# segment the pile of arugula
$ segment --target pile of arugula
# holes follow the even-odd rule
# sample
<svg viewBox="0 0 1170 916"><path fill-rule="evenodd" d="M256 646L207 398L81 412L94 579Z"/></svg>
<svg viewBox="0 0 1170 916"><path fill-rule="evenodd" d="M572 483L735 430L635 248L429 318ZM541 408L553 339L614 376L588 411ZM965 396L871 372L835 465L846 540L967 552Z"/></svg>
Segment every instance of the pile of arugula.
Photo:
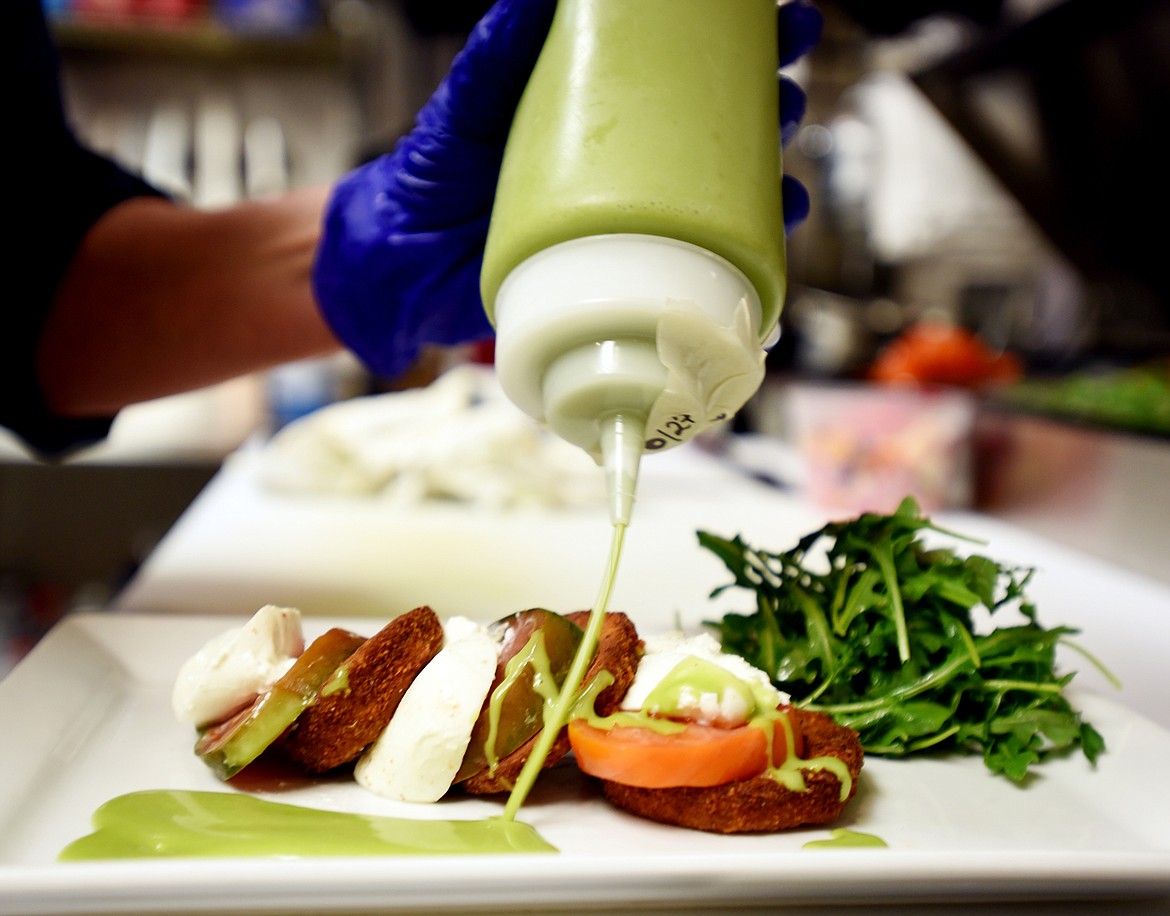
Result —
<svg viewBox="0 0 1170 916"><path fill-rule="evenodd" d="M743 587L756 594L754 614L730 614L708 624L718 629L724 650L740 655L768 674L802 708L828 713L840 723L858 731L867 754L901 756L926 749L981 752L988 769L1020 782L1045 755L1078 747L1092 763L1105 750L1102 737L1069 703L1062 692L1074 675L1058 676L1054 668L1056 644L1064 642L1093 658L1067 640L1076 630L1042 627L1024 590L1034 570L1003 566L983 556L959 556L952 548L928 548L921 536L929 531L971 540L935 526L909 498L891 515L868 513L851 520L832 523L804 537L789 552L769 553L751 548L738 537L728 540L700 530L699 543L720 557L736 580L713 591L712 598L729 588ZM977 634L972 612L984 607L992 616L1014 606L1022 623Z"/></svg>

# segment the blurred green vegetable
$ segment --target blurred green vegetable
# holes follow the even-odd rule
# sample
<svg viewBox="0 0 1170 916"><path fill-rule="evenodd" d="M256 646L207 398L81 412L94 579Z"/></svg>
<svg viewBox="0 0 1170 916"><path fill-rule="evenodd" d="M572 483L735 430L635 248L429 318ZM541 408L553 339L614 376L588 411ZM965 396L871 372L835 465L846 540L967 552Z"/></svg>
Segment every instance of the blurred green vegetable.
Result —
<svg viewBox="0 0 1170 916"><path fill-rule="evenodd" d="M1025 379L1005 387L998 392L997 398L1005 404L1031 411L1079 420L1099 423L1129 430L1170 434L1170 368L1159 363L1129 368L1105 371L1083 371L1056 379Z"/></svg>

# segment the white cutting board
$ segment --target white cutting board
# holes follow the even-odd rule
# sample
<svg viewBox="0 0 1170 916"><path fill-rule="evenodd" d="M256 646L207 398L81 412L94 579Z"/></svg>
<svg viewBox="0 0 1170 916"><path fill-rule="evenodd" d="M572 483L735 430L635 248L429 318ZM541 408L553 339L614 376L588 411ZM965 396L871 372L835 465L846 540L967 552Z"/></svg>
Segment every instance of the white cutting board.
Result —
<svg viewBox="0 0 1170 916"><path fill-rule="evenodd" d="M258 453L244 450L232 458L167 535L119 599L118 607L126 610L245 614L264 603L292 604L313 615L393 615L425 602L444 615L460 614L488 620L525 607L544 606L563 612L592 606L608 557L611 531L604 505L569 509L498 509L434 502L405 506L377 498L277 494L258 484ZM695 450L650 457L644 463L634 521L628 533L612 607L671 623L676 612L689 619L707 612L709 591L729 578L721 562L697 546L696 529L705 528L727 536L740 532L780 548L824 521L820 514L800 501L756 484Z"/></svg>

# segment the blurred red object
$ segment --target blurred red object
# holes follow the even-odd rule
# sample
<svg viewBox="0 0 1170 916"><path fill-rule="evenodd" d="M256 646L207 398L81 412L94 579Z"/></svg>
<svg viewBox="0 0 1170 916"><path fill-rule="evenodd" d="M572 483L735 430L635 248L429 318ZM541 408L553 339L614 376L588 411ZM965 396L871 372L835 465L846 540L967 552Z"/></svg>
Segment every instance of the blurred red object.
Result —
<svg viewBox="0 0 1170 916"><path fill-rule="evenodd" d="M136 16L148 20L182 20L195 18L207 15L207 5L206 0L136 0L134 11Z"/></svg>
<svg viewBox="0 0 1170 916"><path fill-rule="evenodd" d="M1014 354L992 350L975 333L955 325L934 321L914 324L880 351L870 369L870 377L877 382L928 385L942 385L972 389L1017 380L1022 374L1021 362Z"/></svg>
<svg viewBox="0 0 1170 916"><path fill-rule="evenodd" d="M79 19L102 19L106 18L125 19L131 17L134 11L134 0L72 0L69 6L69 11L71 15Z"/></svg>
<svg viewBox="0 0 1170 916"><path fill-rule="evenodd" d="M66 7L70 15L81 21L118 22L125 24L161 24L185 22L207 16L207 0L70 0Z"/></svg>
<svg viewBox="0 0 1170 916"><path fill-rule="evenodd" d="M490 365L494 364L495 352L495 337L473 344L471 350L470 361L477 364L486 365Z"/></svg>

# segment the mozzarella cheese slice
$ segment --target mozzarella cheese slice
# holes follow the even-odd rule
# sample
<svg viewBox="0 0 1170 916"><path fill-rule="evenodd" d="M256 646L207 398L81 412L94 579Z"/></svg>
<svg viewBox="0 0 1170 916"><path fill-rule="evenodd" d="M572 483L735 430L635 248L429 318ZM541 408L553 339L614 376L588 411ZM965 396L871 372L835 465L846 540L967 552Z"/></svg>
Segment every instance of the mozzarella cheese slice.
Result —
<svg viewBox="0 0 1170 916"><path fill-rule="evenodd" d="M766 674L753 666L741 657L725 653L712 635L704 633L689 636L677 631L666 632L644 638L644 650L633 683L620 704L622 711L636 711L641 709L654 689L683 661L691 657L697 657L717 665L762 693L773 707L789 701L787 695L775 689ZM680 711L689 719L698 723L728 727L746 724L751 715L739 694L731 690L718 693L704 693L692 692L683 696L684 706Z"/></svg>
<svg viewBox="0 0 1170 916"><path fill-rule="evenodd" d="M427 803L437 801L448 791L464 757L474 725L495 676L499 647L497 641L480 625L463 617L451 617L444 625L445 645L420 673L405 694L388 726L357 762L354 777L359 784L382 797L411 802Z"/></svg>
<svg viewBox="0 0 1170 916"><path fill-rule="evenodd" d="M304 650L301 616L299 609L265 605L242 627L229 630L212 639L180 667L172 693L172 708L178 720L200 727L220 721L249 704L285 674Z"/></svg>

